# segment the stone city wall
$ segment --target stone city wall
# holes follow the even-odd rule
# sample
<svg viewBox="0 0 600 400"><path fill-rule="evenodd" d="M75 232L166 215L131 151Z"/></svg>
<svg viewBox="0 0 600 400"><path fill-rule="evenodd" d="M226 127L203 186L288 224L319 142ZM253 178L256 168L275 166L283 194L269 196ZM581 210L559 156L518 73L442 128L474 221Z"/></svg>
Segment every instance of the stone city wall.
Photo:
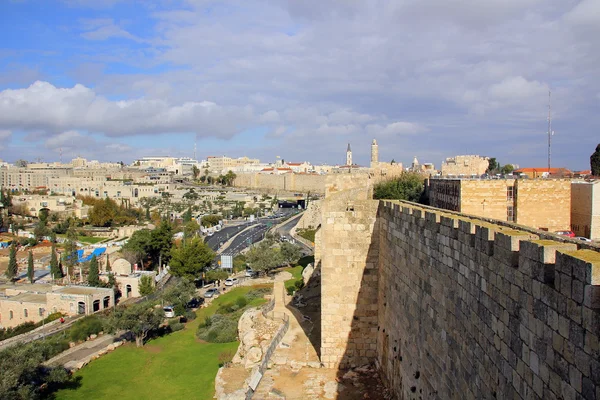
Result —
<svg viewBox="0 0 600 400"><path fill-rule="evenodd" d="M314 194L323 194L325 190L326 175L285 174L278 175L270 174L248 173L238 173L233 185L236 187L241 187L253 189L284 190L286 191L308 193L309 191Z"/></svg>
<svg viewBox="0 0 600 400"><path fill-rule="evenodd" d="M323 225L317 236L317 251L322 270L322 321L321 356L324 366L342 369L375 361L397 398L461 399L490 398L566 399L600 399L600 253L593 247L566 240L549 240L550 235L530 229L525 231L506 223L500 225L459 214L403 202L382 202L358 199L352 202L343 193L333 191L334 197L323 201Z"/></svg>
<svg viewBox="0 0 600 400"><path fill-rule="evenodd" d="M600 254L593 250L577 250L577 244L539 239L532 233L406 203L384 202L379 213L379 252L377 360L392 389L399 398L459 398L600 399L600 369L598 336L600 332Z"/></svg>

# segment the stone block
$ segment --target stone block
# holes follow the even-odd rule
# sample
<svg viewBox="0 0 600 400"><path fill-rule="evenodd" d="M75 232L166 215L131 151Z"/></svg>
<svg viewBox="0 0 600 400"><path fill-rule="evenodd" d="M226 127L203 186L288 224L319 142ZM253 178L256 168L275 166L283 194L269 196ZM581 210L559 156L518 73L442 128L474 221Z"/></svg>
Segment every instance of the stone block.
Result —
<svg viewBox="0 0 600 400"><path fill-rule="evenodd" d="M589 250L575 250L562 250L557 257L557 268L560 268L561 272L570 275L574 278L587 284L600 285L600 252Z"/></svg>

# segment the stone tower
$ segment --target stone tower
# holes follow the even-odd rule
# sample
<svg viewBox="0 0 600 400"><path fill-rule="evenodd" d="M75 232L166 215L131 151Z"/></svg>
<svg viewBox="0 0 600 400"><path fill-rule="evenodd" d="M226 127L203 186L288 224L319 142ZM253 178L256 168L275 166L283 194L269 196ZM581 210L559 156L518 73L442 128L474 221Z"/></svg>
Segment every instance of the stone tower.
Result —
<svg viewBox="0 0 600 400"><path fill-rule="evenodd" d="M352 157L352 153L350 145L350 143L348 143L348 145L346 155L346 165L348 166L352 166L353 164Z"/></svg>
<svg viewBox="0 0 600 400"><path fill-rule="evenodd" d="M378 147L377 143L375 139L374 138L371 147L371 168L373 168L377 166L378 164Z"/></svg>

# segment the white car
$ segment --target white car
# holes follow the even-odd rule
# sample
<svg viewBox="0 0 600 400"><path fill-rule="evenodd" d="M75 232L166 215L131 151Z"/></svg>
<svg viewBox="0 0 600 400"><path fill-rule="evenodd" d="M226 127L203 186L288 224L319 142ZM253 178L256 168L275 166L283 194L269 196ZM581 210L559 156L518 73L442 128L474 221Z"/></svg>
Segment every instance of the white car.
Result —
<svg viewBox="0 0 600 400"><path fill-rule="evenodd" d="M171 306L164 306L163 309L165 318L173 318L175 317L174 308Z"/></svg>
<svg viewBox="0 0 600 400"><path fill-rule="evenodd" d="M238 279L236 278L229 278L225 280L225 286L232 286L238 283Z"/></svg>
<svg viewBox="0 0 600 400"><path fill-rule="evenodd" d="M574 239L580 240L586 242L592 242L592 240L584 237L574 237Z"/></svg>

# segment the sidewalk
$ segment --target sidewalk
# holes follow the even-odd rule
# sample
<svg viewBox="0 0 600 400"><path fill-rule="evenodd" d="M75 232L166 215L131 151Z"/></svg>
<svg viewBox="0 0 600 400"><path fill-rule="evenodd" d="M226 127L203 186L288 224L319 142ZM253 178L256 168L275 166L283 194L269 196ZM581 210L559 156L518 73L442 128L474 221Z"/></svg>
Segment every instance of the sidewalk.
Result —
<svg viewBox="0 0 600 400"><path fill-rule="evenodd" d="M67 350L47 361L43 364L50 366L62 365L66 368L72 370L76 370L81 368L93 359L119 346L123 343L122 334L121 336L106 334L94 339L87 341Z"/></svg>

